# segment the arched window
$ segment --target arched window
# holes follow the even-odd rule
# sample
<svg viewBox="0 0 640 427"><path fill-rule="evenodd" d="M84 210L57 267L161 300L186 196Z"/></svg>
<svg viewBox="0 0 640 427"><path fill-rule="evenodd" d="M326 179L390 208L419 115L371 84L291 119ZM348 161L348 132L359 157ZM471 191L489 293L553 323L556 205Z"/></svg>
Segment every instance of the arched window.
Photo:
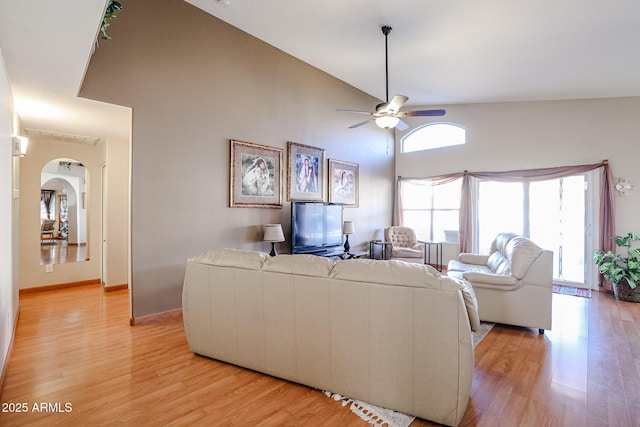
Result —
<svg viewBox="0 0 640 427"><path fill-rule="evenodd" d="M412 131L401 139L401 152L406 153L465 144L466 142L466 129L459 125L451 123L429 123Z"/></svg>

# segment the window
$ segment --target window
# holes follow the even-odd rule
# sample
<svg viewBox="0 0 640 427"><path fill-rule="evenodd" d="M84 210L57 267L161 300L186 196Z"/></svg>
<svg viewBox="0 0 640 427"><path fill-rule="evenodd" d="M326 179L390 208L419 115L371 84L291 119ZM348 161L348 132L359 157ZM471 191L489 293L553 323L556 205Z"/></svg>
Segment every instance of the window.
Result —
<svg viewBox="0 0 640 427"><path fill-rule="evenodd" d="M429 180L411 180L403 181L401 189L402 199L403 225L414 229L419 240L449 242L458 242L461 179L450 183L433 186Z"/></svg>
<svg viewBox="0 0 640 427"><path fill-rule="evenodd" d="M402 153L407 153L465 144L466 142L466 129L460 125L449 123L429 123L414 130L401 139L401 149Z"/></svg>

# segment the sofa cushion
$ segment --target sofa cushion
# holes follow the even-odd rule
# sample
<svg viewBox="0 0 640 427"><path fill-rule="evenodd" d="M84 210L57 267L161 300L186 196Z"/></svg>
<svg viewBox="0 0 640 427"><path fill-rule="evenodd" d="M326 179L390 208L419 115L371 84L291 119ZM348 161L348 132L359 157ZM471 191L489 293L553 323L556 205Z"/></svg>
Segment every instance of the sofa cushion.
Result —
<svg viewBox="0 0 640 427"><path fill-rule="evenodd" d="M471 328L474 332L480 329L480 321L478 311L478 305L476 297L475 292L471 284L467 281L463 279L451 279L456 282L462 294L465 305L469 319Z"/></svg>
<svg viewBox="0 0 640 427"><path fill-rule="evenodd" d="M462 273L461 277L469 281L477 286L490 285L493 289L512 290L520 286L521 282L512 275L493 274L467 271Z"/></svg>
<svg viewBox="0 0 640 427"><path fill-rule="evenodd" d="M302 275L306 276L321 277L328 277L336 263L329 258L311 255L295 254L297 255L281 255L267 259L261 269L264 271Z"/></svg>
<svg viewBox="0 0 640 427"><path fill-rule="evenodd" d="M370 283L375 283L399 286L424 287L438 289L442 287L440 278L431 273L431 269L422 264L391 260L384 261L367 259L356 259L354 260L345 260L336 262L331 274L331 278L342 280Z"/></svg>
<svg viewBox="0 0 640 427"><path fill-rule="evenodd" d="M514 237L518 237L518 235L514 233L508 232L499 233L496 237L492 242L491 246L490 253L496 252L497 251L506 254L506 249L507 245Z"/></svg>
<svg viewBox="0 0 640 427"><path fill-rule="evenodd" d="M467 264L486 265L489 257L490 256L482 254L464 253L460 253L458 256L458 261Z"/></svg>
<svg viewBox="0 0 640 427"><path fill-rule="evenodd" d="M497 251L490 255L487 261L487 265L492 272L496 274L500 274L507 275L511 274L510 262L501 252Z"/></svg>
<svg viewBox="0 0 640 427"><path fill-rule="evenodd" d="M469 271L473 271L487 273L493 273L491 269L485 265L474 264L470 264L466 263L456 260L450 260L448 264L447 273L448 274L451 272L458 271L462 272Z"/></svg>
<svg viewBox="0 0 640 427"><path fill-rule="evenodd" d="M542 249L530 240L522 237L517 237L510 240L508 243L504 254L511 260L511 274L518 279L522 279L527 273L532 264L540 255L543 251Z"/></svg>
<svg viewBox="0 0 640 427"><path fill-rule="evenodd" d="M235 249L211 249L205 252L188 259L188 262L228 267L242 268L252 270L260 270L264 262L270 257L266 253L254 251L247 251Z"/></svg>
<svg viewBox="0 0 640 427"><path fill-rule="evenodd" d="M424 258L424 253L422 249L418 249L407 247L392 247L392 257L409 258Z"/></svg>

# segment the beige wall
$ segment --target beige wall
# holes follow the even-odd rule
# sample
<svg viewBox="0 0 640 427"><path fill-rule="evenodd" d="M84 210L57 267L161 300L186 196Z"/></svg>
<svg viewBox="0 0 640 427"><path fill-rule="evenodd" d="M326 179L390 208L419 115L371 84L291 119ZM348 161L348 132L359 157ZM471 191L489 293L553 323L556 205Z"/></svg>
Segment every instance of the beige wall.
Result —
<svg viewBox="0 0 640 427"><path fill-rule="evenodd" d="M100 207L101 201L100 192L100 165L103 161L102 150L100 146L89 146L42 137L30 138L28 153L22 160L21 168L20 205L21 216L20 231L20 288L27 288L96 279L100 278ZM55 264L51 273L45 272L45 266L40 264L40 178L42 167L48 162L60 158L73 159L83 164L88 172L87 195L87 229L89 262Z"/></svg>
<svg viewBox="0 0 640 427"><path fill-rule="evenodd" d="M132 292L133 318L179 308L186 259L211 247L269 250L269 245L262 242L261 226L267 223L282 223L288 239L290 235L290 203L285 201L283 209L249 208L229 208L229 139L235 139L280 148L286 152L287 141L325 148L327 157L360 164L360 208L345 209L345 219L356 221L357 234L349 238L351 243L364 249L371 238L381 236L382 229L390 223L394 168L393 137L372 125L353 130L346 129L361 118L335 112L337 108L369 109L379 101L179 0L156 2L141 0L127 5L127 10L110 29L111 41L101 43L91 60L81 92L81 96L133 107L132 152L132 255Z"/></svg>
<svg viewBox="0 0 640 427"><path fill-rule="evenodd" d="M129 190L129 141L109 140L106 146L106 167L107 181L105 187L106 193L104 213L107 226L105 236L107 260L105 287L128 284L128 247Z"/></svg>

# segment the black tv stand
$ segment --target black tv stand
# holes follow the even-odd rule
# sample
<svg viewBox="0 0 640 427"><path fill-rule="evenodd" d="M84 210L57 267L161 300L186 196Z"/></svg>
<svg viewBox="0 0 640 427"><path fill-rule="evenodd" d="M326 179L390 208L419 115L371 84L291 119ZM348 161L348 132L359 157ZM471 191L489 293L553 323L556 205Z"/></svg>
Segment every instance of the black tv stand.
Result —
<svg viewBox="0 0 640 427"><path fill-rule="evenodd" d="M305 254L323 257L335 259L353 259L358 258L365 257L369 254L365 251L354 251L346 252L341 248L329 249L325 249L313 252L305 252L300 254Z"/></svg>

